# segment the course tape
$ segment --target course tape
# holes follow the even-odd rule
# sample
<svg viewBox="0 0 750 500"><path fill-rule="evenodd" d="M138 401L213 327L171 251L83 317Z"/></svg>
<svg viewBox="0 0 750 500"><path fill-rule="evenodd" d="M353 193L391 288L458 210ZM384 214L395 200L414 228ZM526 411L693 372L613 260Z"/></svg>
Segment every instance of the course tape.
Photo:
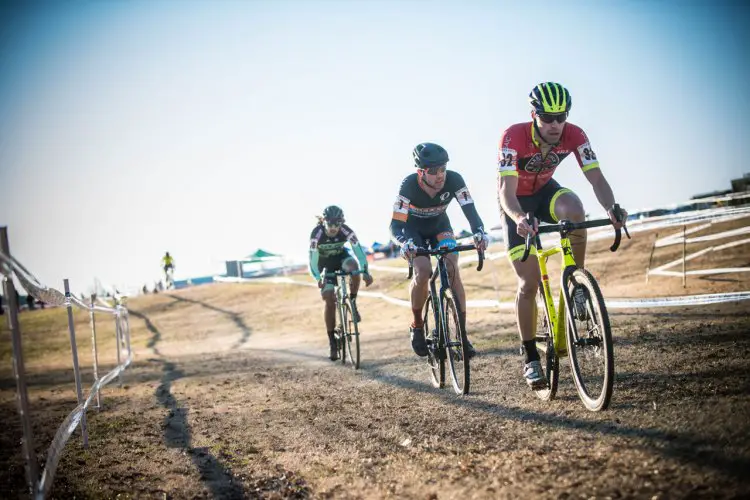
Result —
<svg viewBox="0 0 750 500"><path fill-rule="evenodd" d="M736 292L668 297L648 298L625 298L605 299L606 307L610 309L651 308L703 305L731 302L736 302L750 299L750 291ZM238 278L224 279L217 277L217 281L260 284L267 283L288 284L300 286L317 287L315 283L299 281L288 278L250 278L242 279ZM479 300L467 300L467 307L474 308L494 308L506 310L515 308L514 302L502 302L491 299L483 299ZM410 301L393 297L380 292L359 291L358 296L363 296L381 299L399 306L410 307Z"/></svg>

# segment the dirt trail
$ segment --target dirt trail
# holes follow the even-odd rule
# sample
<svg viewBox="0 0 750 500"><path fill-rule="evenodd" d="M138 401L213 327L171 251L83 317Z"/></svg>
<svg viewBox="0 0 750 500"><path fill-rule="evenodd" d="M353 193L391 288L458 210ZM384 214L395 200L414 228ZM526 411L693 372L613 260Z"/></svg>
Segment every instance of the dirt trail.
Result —
<svg viewBox="0 0 750 500"><path fill-rule="evenodd" d="M482 354L472 362L472 394L466 397L430 387L426 365L412 354L404 328L409 323L409 310L363 297L362 369L357 372L327 360L319 297L313 288L276 285L214 285L130 300L135 362L123 388L105 388L104 411L89 413L90 448L82 451L79 440L68 445L53 486L54 498L127 496L150 498L355 498L412 497L422 498L611 497L668 498L750 496L750 345L748 303L611 313L615 336L617 377L611 410L596 414L583 409L573 386L567 362L563 366L558 400L539 402L521 380L514 317L510 312L470 310L470 336ZM55 428L75 405L69 369L57 359L49 369L31 372L32 410L40 462ZM640 296L682 287L673 280L644 286L642 270L634 271L649 245L604 266L600 252L592 251L591 262L609 294ZM3 421L0 489L15 497L23 488L22 464L15 445L20 434L9 374L3 370L0 405ZM492 294L513 284L507 277L507 262L495 262L486 276L464 270L467 288ZM382 277L376 288L404 294L403 277ZM703 280L712 291L738 289L743 277L730 282ZM30 342L48 342L49 333L26 332ZM747 250L738 249L737 259L747 259ZM53 322L61 310L45 312ZM85 343L85 318L79 318Z"/></svg>

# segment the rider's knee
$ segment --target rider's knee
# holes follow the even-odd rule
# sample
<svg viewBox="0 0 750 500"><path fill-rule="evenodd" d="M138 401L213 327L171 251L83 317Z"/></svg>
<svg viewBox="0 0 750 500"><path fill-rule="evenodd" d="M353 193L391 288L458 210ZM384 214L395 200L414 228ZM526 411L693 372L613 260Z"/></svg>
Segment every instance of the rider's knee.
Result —
<svg viewBox="0 0 750 500"><path fill-rule="evenodd" d="M575 222L581 222L585 220L585 210L580 200L575 196L569 195L563 195L558 201L555 206L555 215L559 220L566 219Z"/></svg>
<svg viewBox="0 0 750 500"><path fill-rule="evenodd" d="M351 258L347 258L342 264L341 266L343 271L348 272L352 272L357 270L358 268L358 263L355 259Z"/></svg>
<svg viewBox="0 0 750 500"><path fill-rule="evenodd" d="M334 304L335 300L334 291L334 287L327 284L321 292L322 299L328 304Z"/></svg>
<svg viewBox="0 0 750 500"><path fill-rule="evenodd" d="M519 297L523 298L534 297L538 290L538 281L533 279L519 279L518 284L517 292Z"/></svg>
<svg viewBox="0 0 750 500"><path fill-rule="evenodd" d="M413 266L414 266L414 279L417 285L424 285L428 282L431 275L431 268L429 260L425 260L421 259L417 260L415 259Z"/></svg>

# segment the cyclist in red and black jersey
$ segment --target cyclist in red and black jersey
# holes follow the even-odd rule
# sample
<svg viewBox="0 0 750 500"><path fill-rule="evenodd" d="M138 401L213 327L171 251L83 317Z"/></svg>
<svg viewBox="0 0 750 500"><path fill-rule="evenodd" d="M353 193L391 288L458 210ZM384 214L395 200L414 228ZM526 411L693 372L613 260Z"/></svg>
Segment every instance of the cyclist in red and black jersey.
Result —
<svg viewBox="0 0 750 500"><path fill-rule="evenodd" d="M321 291L322 298L325 302L324 319L326 325L330 348L330 359L335 361L339 357L334 334L336 315L334 289L336 282L335 278L328 278L321 276L321 271L325 268L326 272L334 272L340 270L351 272L361 268L367 287L374 281L368 273L368 269L366 257L353 230L345 224L344 213L340 207L332 205L325 208L319 222L312 231L310 236L309 267L310 274L315 278ZM356 299L361 280L360 275L353 275L351 279L350 297L353 308L352 314L358 322L362 320L357 307ZM348 242L358 260L354 259L345 247Z"/></svg>
<svg viewBox="0 0 750 500"><path fill-rule="evenodd" d="M599 168L599 162L584 131L579 127L567 121L572 102L569 91L557 83L547 82L535 86L529 95L532 121L513 125L504 132L499 144L498 167L498 195L508 255L518 279L518 288L516 298L516 316L525 356L524 375L529 386L534 390L546 388L546 382L535 343L536 309L536 295L540 279L538 263L530 259L525 262L519 260L523 253L526 234L536 235L538 219L552 224L564 218L578 223L585 219L585 212L580 200L571 190L560 186L552 177L560 162L572 153L575 157L581 170L590 183L599 202L606 210L615 227L621 227L613 210L615 199L612 189ZM580 266L584 265L586 242L586 230L571 232L570 237L575 261ZM585 315L585 289L574 290L574 300L584 308L576 307ZM528 222L525 215L530 212L534 214L534 220ZM623 220L627 219L627 213L623 211Z"/></svg>
<svg viewBox="0 0 750 500"><path fill-rule="evenodd" d="M414 318L410 330L412 347L417 356L427 356L428 350L424 334L422 310L428 294L428 285L431 274L430 258L425 256L415 257L416 248L436 248L442 246L453 247L457 245L451 224L445 210L453 198L457 199L470 224L476 245L483 252L487 247L488 239L468 189L461 175L454 171L447 170L446 164L449 160L447 151L439 145L431 143L421 143L414 148L413 155L417 171L404 179L395 203L390 227L392 240L401 246L401 257L412 260L415 273L410 286L410 298ZM446 259L450 282L457 300L459 320L462 328L466 331L465 295L457 264L458 254L450 254ZM467 351L470 356L477 354L470 342Z"/></svg>

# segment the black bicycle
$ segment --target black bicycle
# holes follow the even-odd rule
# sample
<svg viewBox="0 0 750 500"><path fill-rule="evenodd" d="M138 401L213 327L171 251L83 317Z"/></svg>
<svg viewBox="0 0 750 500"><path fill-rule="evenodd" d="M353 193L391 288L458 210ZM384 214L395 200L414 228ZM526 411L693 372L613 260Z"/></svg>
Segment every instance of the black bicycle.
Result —
<svg viewBox="0 0 750 500"><path fill-rule="evenodd" d="M322 276L329 278L336 278L337 282L335 288L336 307L338 316L338 322L334 332L341 363L346 365L347 355L347 350L349 354L348 358L354 370L359 369L360 363L360 342L357 318L352 314L356 307L352 302L348 291L352 276L364 274L362 270L357 270L350 272L339 270L331 273L323 271Z"/></svg>
<svg viewBox="0 0 750 500"><path fill-rule="evenodd" d="M450 283L444 257L451 253L477 249L478 259L477 271L481 271L485 254L473 245L460 245L452 248L442 247L430 250L419 248L415 256L436 256L438 266L432 271L428 296L424 306L424 330L428 348L428 363L431 369L432 384L441 389L445 383L445 361L448 360L453 387L456 394L468 394L470 387L470 360L468 354L468 341L466 332L461 328L456 301ZM410 260L408 279L413 277L413 264ZM440 289L438 294L436 288L436 279L440 276ZM430 329L430 312L431 310L434 327Z"/></svg>

